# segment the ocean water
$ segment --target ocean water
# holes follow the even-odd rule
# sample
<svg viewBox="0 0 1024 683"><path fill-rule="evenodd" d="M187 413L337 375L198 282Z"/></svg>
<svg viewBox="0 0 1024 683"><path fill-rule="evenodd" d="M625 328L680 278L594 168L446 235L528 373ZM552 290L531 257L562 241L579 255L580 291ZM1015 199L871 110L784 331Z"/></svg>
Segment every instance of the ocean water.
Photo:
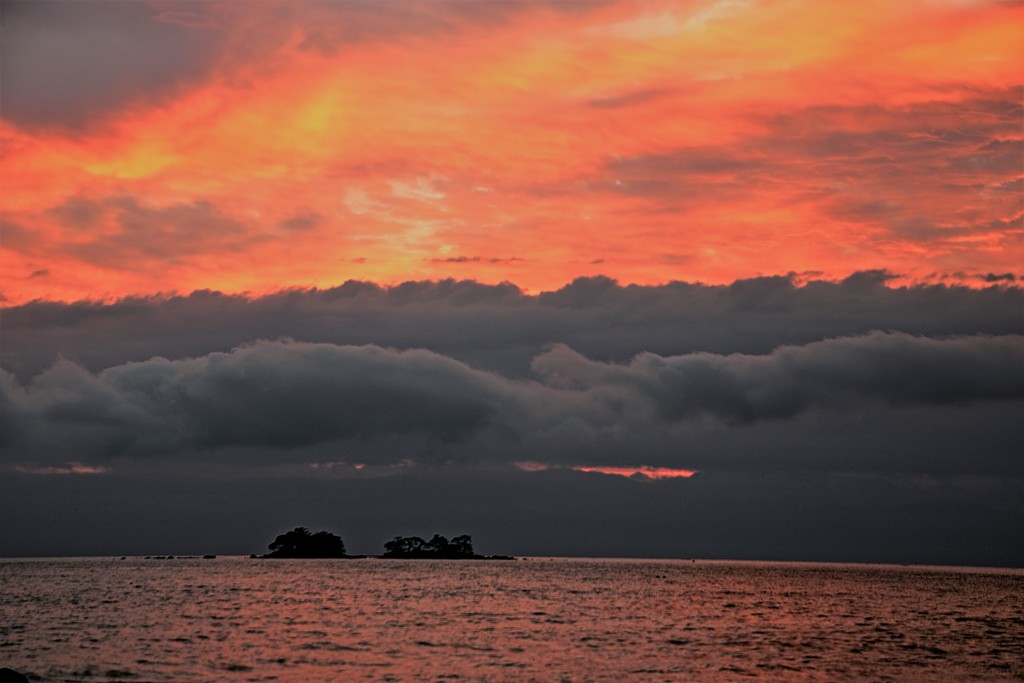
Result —
<svg viewBox="0 0 1024 683"><path fill-rule="evenodd" d="M1024 680L1024 571L855 565L686 561L533 559L516 561L254 560L239 558L154 560L123 559L0 560L0 663L44 681L632 681L899 681Z"/></svg>

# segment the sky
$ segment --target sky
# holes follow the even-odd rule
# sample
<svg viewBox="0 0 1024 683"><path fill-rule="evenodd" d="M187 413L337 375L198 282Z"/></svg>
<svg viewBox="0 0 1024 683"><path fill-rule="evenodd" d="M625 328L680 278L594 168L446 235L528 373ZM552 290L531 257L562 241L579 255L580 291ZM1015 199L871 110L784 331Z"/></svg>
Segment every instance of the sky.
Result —
<svg viewBox="0 0 1024 683"><path fill-rule="evenodd" d="M1024 106L1024 3L1012 0L604 0L0 1L0 556L259 552L276 534L298 525L338 532L352 552L377 553L392 535L472 534L478 551L499 553L908 562L1024 566L1024 426Z"/></svg>

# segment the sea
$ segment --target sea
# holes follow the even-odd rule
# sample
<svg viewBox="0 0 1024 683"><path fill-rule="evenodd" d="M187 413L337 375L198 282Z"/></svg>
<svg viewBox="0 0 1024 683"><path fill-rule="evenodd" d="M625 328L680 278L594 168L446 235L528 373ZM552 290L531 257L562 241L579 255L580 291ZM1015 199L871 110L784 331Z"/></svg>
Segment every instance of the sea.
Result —
<svg viewBox="0 0 1024 683"><path fill-rule="evenodd" d="M488 681L578 683L593 681L1024 681L1024 570L909 566L715 561L529 558L512 561L351 559L347 560L260 560L237 557L199 558L95 558L0 560L0 663L39 681L184 681Z"/></svg>

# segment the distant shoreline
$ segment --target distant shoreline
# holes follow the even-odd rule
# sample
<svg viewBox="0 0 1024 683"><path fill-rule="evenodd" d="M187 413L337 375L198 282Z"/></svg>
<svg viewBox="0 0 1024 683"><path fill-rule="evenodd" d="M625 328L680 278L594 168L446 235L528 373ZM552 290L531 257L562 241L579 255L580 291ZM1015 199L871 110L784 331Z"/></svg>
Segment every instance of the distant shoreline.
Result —
<svg viewBox="0 0 1024 683"><path fill-rule="evenodd" d="M1007 573L1024 576L1024 566L1004 565L953 565L918 563L841 561L821 560L786 560L770 559L764 560L717 558L643 557L609 556L524 556L511 556L518 561L528 561L532 563L555 562L565 562L658 563L696 565L732 565L737 566L778 565L796 568L836 567L840 568L861 569L883 568L896 570L974 573ZM197 554L163 555L102 555L35 556L0 556L0 563L80 561L97 562L118 562L124 560L164 560L189 561L203 560L208 556ZM322 561L326 559L346 560L443 559L439 558L385 558L380 555L365 554L348 556L340 558L265 558L270 559L310 559ZM248 562L250 555L225 553L211 556L205 561L236 562ZM474 559L488 559L494 555Z"/></svg>

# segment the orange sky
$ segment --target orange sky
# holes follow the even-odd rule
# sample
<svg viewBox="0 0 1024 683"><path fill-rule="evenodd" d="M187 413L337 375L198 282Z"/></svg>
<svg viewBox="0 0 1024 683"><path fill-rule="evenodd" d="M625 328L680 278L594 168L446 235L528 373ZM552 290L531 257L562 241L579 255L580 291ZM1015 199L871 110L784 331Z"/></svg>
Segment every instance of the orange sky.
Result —
<svg viewBox="0 0 1024 683"><path fill-rule="evenodd" d="M328 286L353 278L385 283L449 277L513 282L531 291L555 288L580 275L607 274L623 282L726 281L763 274L815 272L832 279L863 269L885 268L909 280L983 283L985 274L1022 274L1022 95L1024 3L995 0L681 0L674 2L409 2L304 4L255 1L250 3L82 3L70 28L15 1L5 8L0 173L0 292L9 305L37 298L68 300L206 288L259 293L290 286Z"/></svg>

